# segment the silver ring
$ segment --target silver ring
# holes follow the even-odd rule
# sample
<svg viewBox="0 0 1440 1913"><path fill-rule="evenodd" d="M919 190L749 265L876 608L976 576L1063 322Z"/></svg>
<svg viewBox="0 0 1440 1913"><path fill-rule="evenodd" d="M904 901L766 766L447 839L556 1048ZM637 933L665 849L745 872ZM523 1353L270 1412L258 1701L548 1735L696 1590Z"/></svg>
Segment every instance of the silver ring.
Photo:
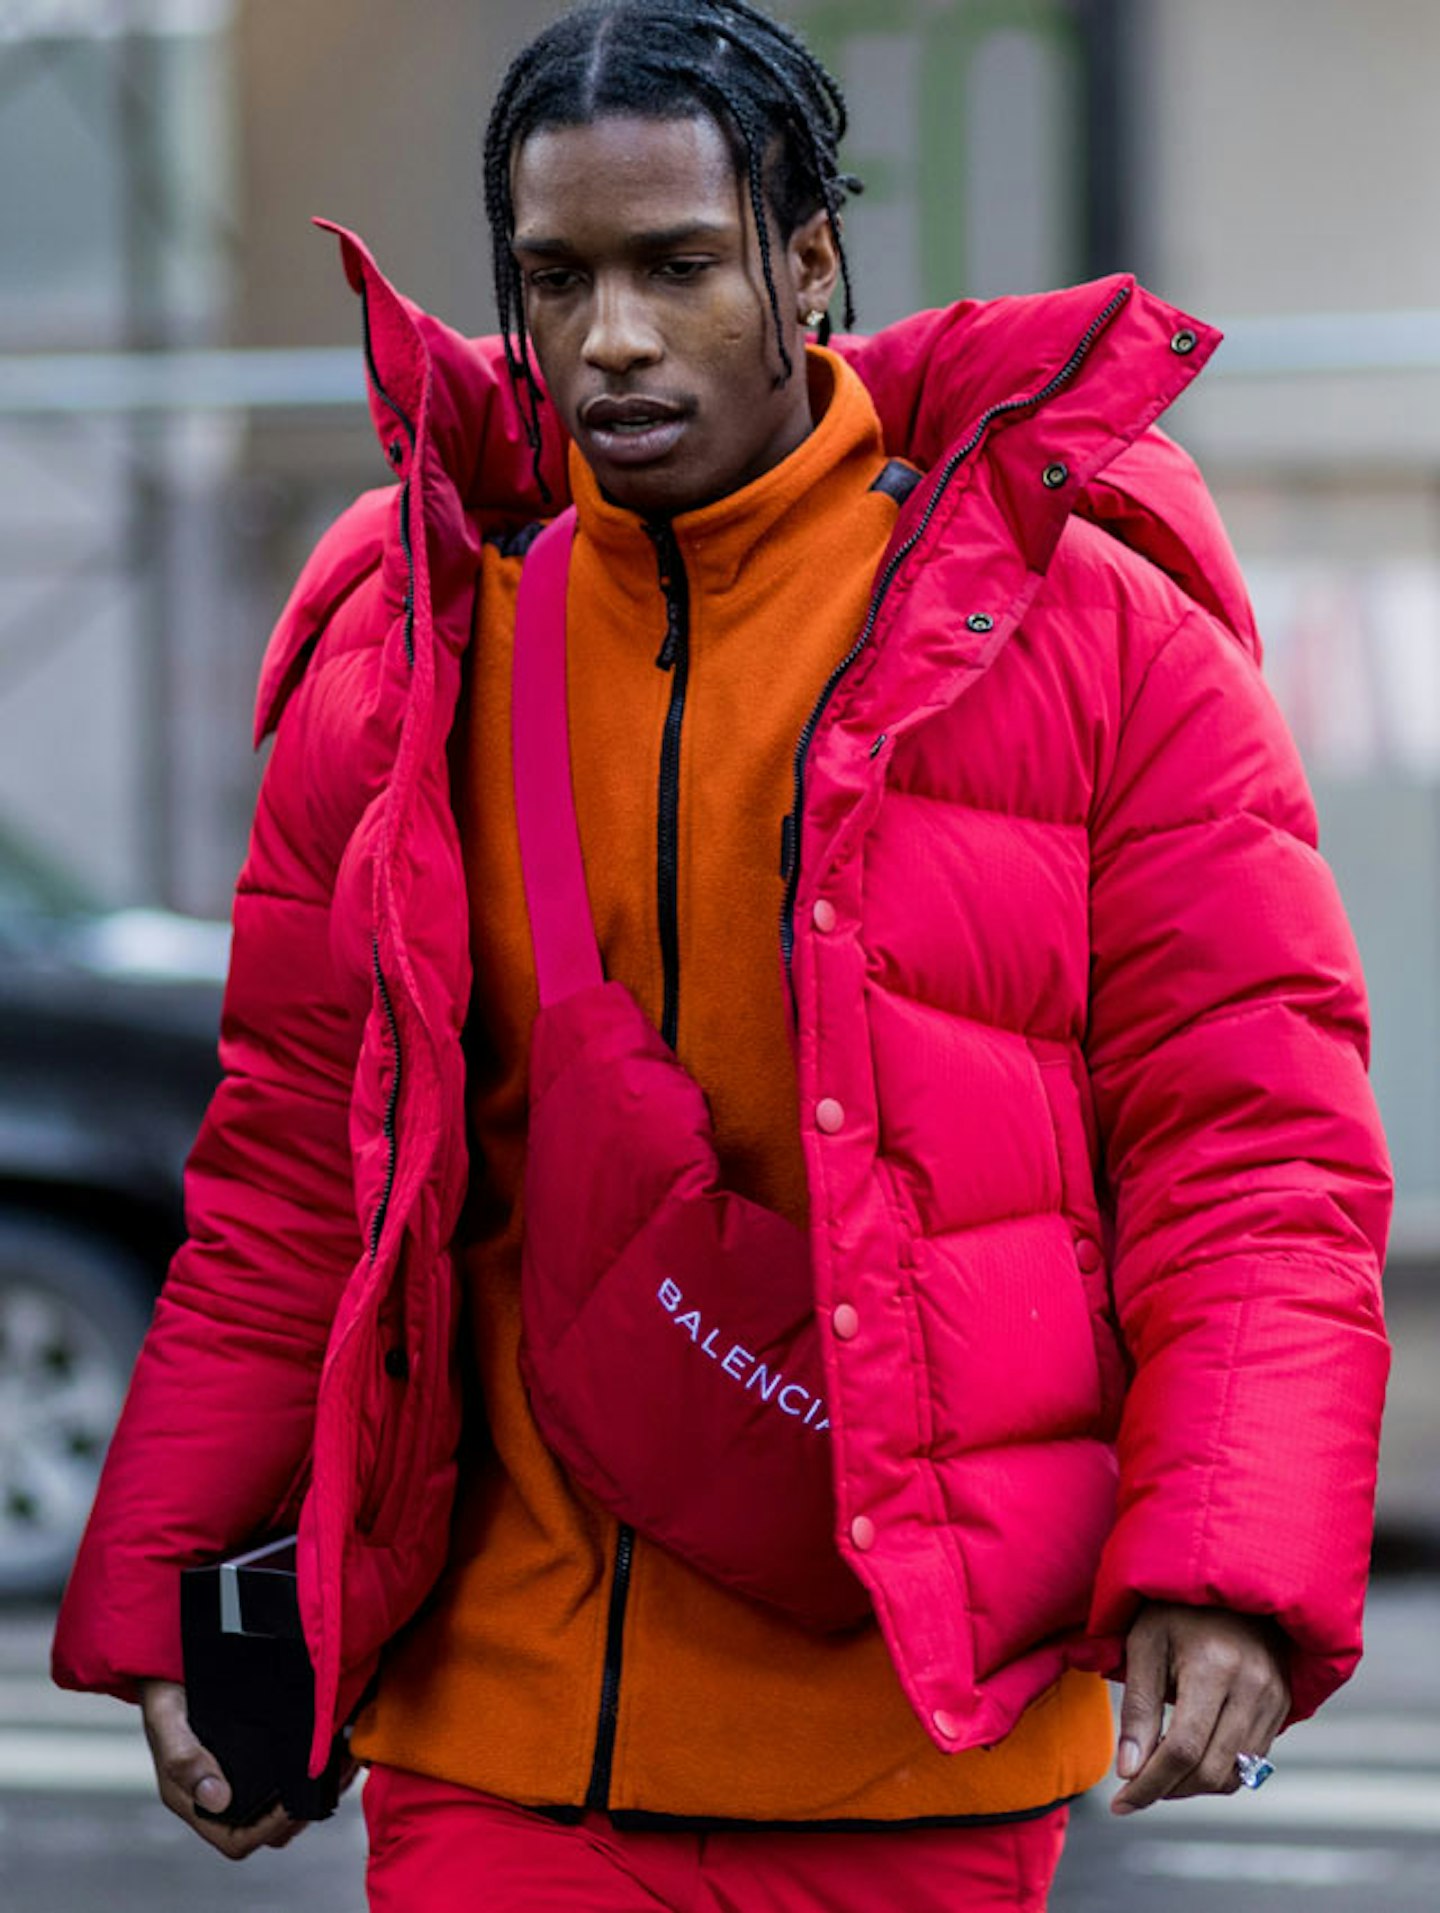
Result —
<svg viewBox="0 0 1440 1913"><path fill-rule="evenodd" d="M1236 1755L1235 1762L1241 1785L1252 1791L1259 1789L1275 1771L1274 1764L1267 1758L1242 1751Z"/></svg>

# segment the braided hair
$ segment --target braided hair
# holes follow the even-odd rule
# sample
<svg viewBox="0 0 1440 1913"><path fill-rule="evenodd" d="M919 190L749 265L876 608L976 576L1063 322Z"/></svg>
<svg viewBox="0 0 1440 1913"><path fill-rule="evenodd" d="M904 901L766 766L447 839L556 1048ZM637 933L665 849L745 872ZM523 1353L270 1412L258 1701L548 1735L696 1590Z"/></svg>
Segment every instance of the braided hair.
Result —
<svg viewBox="0 0 1440 1913"><path fill-rule="evenodd" d="M488 123L484 148L484 191L492 239L497 313L510 375L518 394L536 474L540 484L540 390L525 317L522 281L511 246L515 225L510 163L517 145L537 129L588 124L611 114L658 120L710 116L730 140L750 199L781 368L775 383L784 384L793 372L775 285L767 201L783 239L822 208L840 261L846 329L855 324L851 278L838 217L846 195L860 192L861 181L839 169L838 147L848 121L841 87L794 32L744 0L602 0L560 17L515 58L501 84ZM818 330L822 344L831 335L828 313Z"/></svg>

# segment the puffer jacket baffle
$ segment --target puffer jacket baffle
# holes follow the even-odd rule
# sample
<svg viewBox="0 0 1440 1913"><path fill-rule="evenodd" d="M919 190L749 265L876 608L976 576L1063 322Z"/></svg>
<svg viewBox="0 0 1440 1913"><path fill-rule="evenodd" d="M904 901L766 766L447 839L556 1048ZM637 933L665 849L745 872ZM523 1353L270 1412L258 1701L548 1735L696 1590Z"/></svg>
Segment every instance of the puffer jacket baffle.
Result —
<svg viewBox="0 0 1440 1913"><path fill-rule="evenodd" d="M1228 545L1193 466L1152 427L1218 338L1120 277L1050 295L928 313L843 349L871 389L890 449L926 470L898 521L866 625L800 744L782 950L792 986L816 1288L834 1433L839 1545L870 1591L902 1685L940 1747L993 1743L1067 1663L1112 1669L1143 1598L1217 1604L1275 1616L1290 1641L1295 1716L1307 1715L1356 1664L1387 1353L1377 1298L1390 1173L1367 1081L1364 988L1296 756L1258 674L1255 629ZM177 1570L299 1517L302 1607L317 1678L317 1755L444 1562L459 1416L453 1235L466 1182L461 1034L468 999L467 906L445 765L482 535L540 510L498 343L464 341L396 295L357 240L342 234L343 259L365 311L372 412L399 484L363 496L320 543L279 623L262 676L258 731L277 733L238 898L218 1090L189 1166L189 1223L140 1362L61 1615L54 1666L62 1684L131 1694L136 1676L179 1676ZM563 449L549 431L548 481L565 498Z"/></svg>

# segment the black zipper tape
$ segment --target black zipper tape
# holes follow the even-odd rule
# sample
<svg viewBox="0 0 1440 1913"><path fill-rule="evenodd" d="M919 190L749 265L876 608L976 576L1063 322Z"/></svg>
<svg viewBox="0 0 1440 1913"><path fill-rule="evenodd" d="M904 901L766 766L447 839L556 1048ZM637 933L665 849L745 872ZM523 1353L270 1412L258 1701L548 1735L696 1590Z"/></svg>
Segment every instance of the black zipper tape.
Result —
<svg viewBox="0 0 1440 1913"><path fill-rule="evenodd" d="M381 964L377 937L372 938L372 958L374 974L388 1028L394 1060L392 1078L382 1123L387 1149L386 1171L381 1193L372 1220L369 1238L369 1259L373 1262L376 1258L386 1216L393 1191L397 1166L397 1115L402 1076L402 1056L398 1024L388 986Z"/></svg>
<svg viewBox="0 0 1440 1913"><path fill-rule="evenodd" d="M658 664L671 672L670 696L662 731L659 773L657 821L657 907L663 971L662 1038L672 1050L678 1039L680 968L678 913L678 855L681 739L689 675L689 606L688 579L679 545L668 522L645 527L654 543L666 612L666 636Z"/></svg>
<svg viewBox="0 0 1440 1913"><path fill-rule="evenodd" d="M634 1529L622 1524L618 1531L615 1563L611 1585L595 1754L586 1799L589 1809L604 1811L608 1805L618 1718L624 1625L635 1538Z"/></svg>

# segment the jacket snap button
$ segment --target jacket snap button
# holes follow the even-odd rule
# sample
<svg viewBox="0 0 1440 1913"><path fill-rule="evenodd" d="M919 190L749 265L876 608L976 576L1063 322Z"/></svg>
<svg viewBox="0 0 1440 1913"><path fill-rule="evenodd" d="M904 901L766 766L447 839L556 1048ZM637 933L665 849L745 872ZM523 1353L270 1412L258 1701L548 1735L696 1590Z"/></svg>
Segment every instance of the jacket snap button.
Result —
<svg viewBox="0 0 1440 1913"><path fill-rule="evenodd" d="M844 1121L844 1108L835 1098L823 1098L816 1105L815 1118L817 1125L824 1133L834 1134L840 1130Z"/></svg>
<svg viewBox="0 0 1440 1913"><path fill-rule="evenodd" d="M1193 352L1199 342L1197 334L1191 328L1182 328L1174 334L1170 343L1172 351L1178 355L1185 356Z"/></svg>
<svg viewBox="0 0 1440 1913"><path fill-rule="evenodd" d="M407 1351L402 1346L393 1346L386 1351L383 1364L386 1374L393 1379L400 1380L408 1379L410 1367Z"/></svg>
<svg viewBox="0 0 1440 1913"><path fill-rule="evenodd" d="M1047 489L1058 489L1065 484L1069 476L1068 467L1062 462L1056 461L1046 466L1042 474L1042 482Z"/></svg>
<svg viewBox="0 0 1440 1913"><path fill-rule="evenodd" d="M1103 1256L1100 1246L1093 1238L1083 1237L1076 1241L1076 1256L1078 1264L1082 1271L1092 1274L1102 1266Z"/></svg>
<svg viewBox="0 0 1440 1913"><path fill-rule="evenodd" d="M392 467L398 471L403 463L404 447L402 440L398 438L393 438L386 447L387 458Z"/></svg>
<svg viewBox="0 0 1440 1913"><path fill-rule="evenodd" d="M828 899L820 898L814 904L812 910L812 920L816 929L823 933L828 933L834 929L837 918L834 906Z"/></svg>
<svg viewBox="0 0 1440 1913"><path fill-rule="evenodd" d="M853 1339L858 1332L859 1326L858 1312L852 1304L840 1303L834 1309L832 1315L832 1327L837 1337L847 1341Z"/></svg>
<svg viewBox="0 0 1440 1913"><path fill-rule="evenodd" d="M873 1547L876 1536L874 1523L869 1517L862 1514L855 1517L850 1524L850 1537L855 1548L860 1551L867 1551Z"/></svg>
<svg viewBox="0 0 1440 1913"><path fill-rule="evenodd" d="M993 629L994 621L992 616L985 613L977 612L969 615L966 620L967 629L976 633L986 633Z"/></svg>
<svg viewBox="0 0 1440 1913"><path fill-rule="evenodd" d="M945 1739L958 1739L961 1731L961 1724L957 1717L944 1709L937 1709L932 1714L932 1722L937 1732Z"/></svg>

